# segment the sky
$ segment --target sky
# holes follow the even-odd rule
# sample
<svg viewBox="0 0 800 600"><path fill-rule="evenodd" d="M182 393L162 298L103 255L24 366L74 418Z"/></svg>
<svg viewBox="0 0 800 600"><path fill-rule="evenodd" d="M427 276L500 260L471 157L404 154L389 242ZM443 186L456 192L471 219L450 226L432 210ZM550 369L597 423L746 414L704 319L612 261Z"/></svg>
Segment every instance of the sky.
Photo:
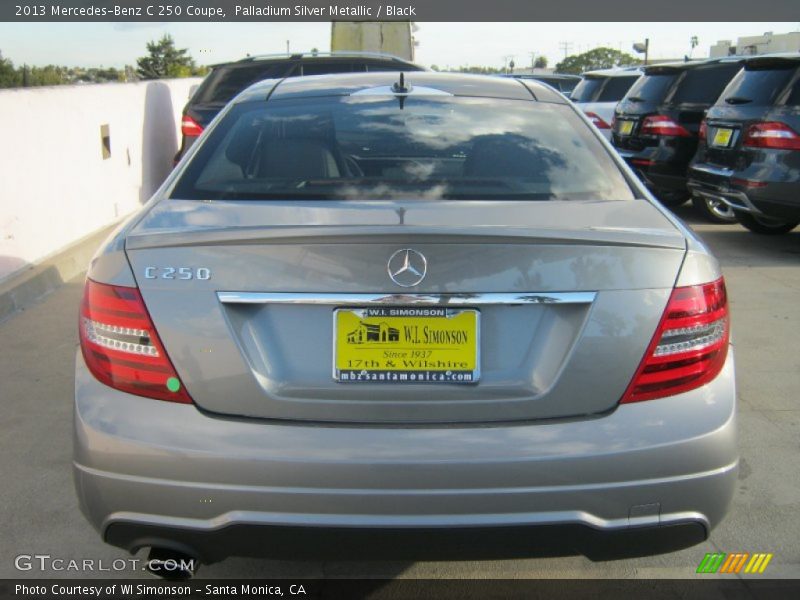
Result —
<svg viewBox="0 0 800 600"><path fill-rule="evenodd" d="M198 64L212 64L241 58L247 55L286 52L288 39L291 51L307 51L314 47L322 51L330 50L330 23L0 23L0 53L17 64L121 67L146 53L145 43L169 33L179 48L187 48ZM691 52L690 38L697 35L700 44L693 52L694 57L708 56L709 46L722 39L735 41L738 36L759 35L770 30L776 34L800 30L800 23L775 22L725 23L550 23L546 22L504 23L418 23L416 61L426 66L435 64L442 68L475 65L502 67L510 56L518 66L531 65L531 53L546 56L551 67L565 56L562 44L566 43L570 54L582 53L598 46L606 46L632 53L631 44L649 37L651 58L681 58Z"/></svg>

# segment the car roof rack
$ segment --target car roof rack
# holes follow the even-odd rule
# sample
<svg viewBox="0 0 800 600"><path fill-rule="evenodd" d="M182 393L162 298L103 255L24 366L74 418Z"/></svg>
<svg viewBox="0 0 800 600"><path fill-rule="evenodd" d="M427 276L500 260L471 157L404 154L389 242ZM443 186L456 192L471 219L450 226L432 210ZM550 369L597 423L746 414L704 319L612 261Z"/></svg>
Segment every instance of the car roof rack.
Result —
<svg viewBox="0 0 800 600"><path fill-rule="evenodd" d="M518 73L500 74L501 77L524 79L538 79L542 77L547 78L559 78L567 80L575 79L579 81L582 77L576 74L548 72L549 73Z"/></svg>
<svg viewBox="0 0 800 600"><path fill-rule="evenodd" d="M772 59L800 60L800 52L777 52L773 53L769 53L753 55L747 55L745 59L747 61L757 61L761 59L767 60Z"/></svg>
<svg viewBox="0 0 800 600"><path fill-rule="evenodd" d="M602 78L622 76L628 76L643 73L644 65L626 65L602 69L597 69L583 72L581 76L585 78Z"/></svg>
<svg viewBox="0 0 800 600"><path fill-rule="evenodd" d="M647 75L671 72L677 72L681 71L709 65L732 63L739 63L743 64L748 57L747 55L728 55L730 56L701 59L695 59L687 61L664 63L659 63L643 66L644 71Z"/></svg>
<svg viewBox="0 0 800 600"><path fill-rule="evenodd" d="M321 52L310 52L275 53L271 54L260 54L247 57L234 62L245 62L268 59L289 59L296 60L304 58L330 57L337 58L357 57L364 58L375 58L387 60L391 60L403 63L410 63L410 62L398 56L386 53L362 51L343 51Z"/></svg>

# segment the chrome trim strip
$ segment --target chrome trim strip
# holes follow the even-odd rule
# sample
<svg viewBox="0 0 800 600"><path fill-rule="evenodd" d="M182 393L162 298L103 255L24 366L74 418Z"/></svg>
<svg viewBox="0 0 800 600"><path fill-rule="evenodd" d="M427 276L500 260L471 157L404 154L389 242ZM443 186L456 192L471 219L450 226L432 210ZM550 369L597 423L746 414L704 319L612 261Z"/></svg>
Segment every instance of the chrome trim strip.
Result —
<svg viewBox="0 0 800 600"><path fill-rule="evenodd" d="M691 167L691 170L694 170L707 173L714 175L726 177L731 177L735 171L733 169L712 167L712 166L701 164L696 164Z"/></svg>
<svg viewBox="0 0 800 600"><path fill-rule="evenodd" d="M724 196L720 196L720 199L728 206L733 209L758 215L763 215L762 211L755 207L746 195L742 193L734 193L728 192L728 197ZM744 204L735 204L734 202L728 198L735 198Z"/></svg>
<svg viewBox="0 0 800 600"><path fill-rule="evenodd" d="M759 215L763 214L759 209L754 206L745 193L736 190L716 191L710 191L704 186L717 187L709 184L700 184L690 181L687 185L692 192L697 195L714 200L721 201L732 209ZM733 199L737 200L742 204L737 204Z"/></svg>
<svg viewBox="0 0 800 600"><path fill-rule="evenodd" d="M208 519L189 517L167 517L150 514L120 511L112 513L104 519L101 529L105 531L114 523L136 524L151 527L177 528L199 532L213 532L230 525L296 525L312 527L323 526L355 528L423 527L494 526L506 527L516 525L524 526L577 524L604 531L631 530L631 517L605 519L583 511L472 514L440 515L389 515L276 513L236 510ZM655 526L692 522L700 523L709 531L710 525L706 516L701 513L686 511L636 518L633 522L636 526L646 525ZM371 498L383 492L390 498L401 498L409 494L404 490L392 497L389 492L360 489L356 492ZM490 496L505 493L505 488L499 491L479 489L480 493ZM628 481L606 485L617 487L629 486ZM286 493L286 488L272 487L280 493ZM308 488L314 494L324 493L314 488ZM510 493L518 494L518 489L511 489ZM335 493L348 494L350 490ZM436 490L437 494L447 493ZM524 488L523 493L530 493Z"/></svg>
<svg viewBox="0 0 800 600"><path fill-rule="evenodd" d="M216 293L221 303L228 304L303 304L345 306L361 306L374 304L383 305L436 305L459 306L555 304L589 304L593 302L597 292L512 293L497 293L405 294L343 293L314 293L292 292L284 293L262 292L237 292L221 291Z"/></svg>

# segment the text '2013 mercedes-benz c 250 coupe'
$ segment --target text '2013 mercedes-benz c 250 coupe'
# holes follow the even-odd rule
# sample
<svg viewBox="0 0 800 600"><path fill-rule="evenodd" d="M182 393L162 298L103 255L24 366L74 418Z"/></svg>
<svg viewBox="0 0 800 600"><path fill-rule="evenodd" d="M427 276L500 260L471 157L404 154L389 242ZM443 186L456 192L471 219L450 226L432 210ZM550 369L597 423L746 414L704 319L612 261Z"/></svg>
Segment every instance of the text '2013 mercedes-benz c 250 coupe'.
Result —
<svg viewBox="0 0 800 600"><path fill-rule="evenodd" d="M232 555L371 557L530 556L567 551L598 558L656 553L700 543L723 518L734 492L737 468L734 370L725 285L717 262L699 239L654 200L588 120L558 93L536 81L420 72L334 75L258 82L234 99L205 131L151 201L114 233L91 263L79 316L80 347L76 362L74 474L82 511L106 542L133 552L145 547L210 563Z"/></svg>

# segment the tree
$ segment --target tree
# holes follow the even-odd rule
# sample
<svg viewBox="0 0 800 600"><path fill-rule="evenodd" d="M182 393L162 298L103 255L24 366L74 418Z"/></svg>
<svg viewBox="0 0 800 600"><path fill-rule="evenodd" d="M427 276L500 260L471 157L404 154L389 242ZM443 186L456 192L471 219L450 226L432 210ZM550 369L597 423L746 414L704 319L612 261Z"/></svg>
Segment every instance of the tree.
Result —
<svg viewBox="0 0 800 600"><path fill-rule="evenodd" d="M506 72L504 68L500 68L483 66L462 66L455 70L456 72L476 74L494 74Z"/></svg>
<svg viewBox="0 0 800 600"><path fill-rule="evenodd" d="M27 71L27 76L26 87L41 86L48 86L61 85L69 82L67 68L54 65L48 65L43 67L24 67Z"/></svg>
<svg viewBox="0 0 800 600"><path fill-rule="evenodd" d="M581 54L568 56L556 65L556 72L578 74L590 70L603 69L618 66L636 65L641 63L640 60L630 55L611 48L604 47L600 47Z"/></svg>
<svg viewBox="0 0 800 600"><path fill-rule="evenodd" d="M2 57L2 52L0 52L0 88L18 87L21 83L21 77L18 71L14 67L12 61L11 61Z"/></svg>
<svg viewBox="0 0 800 600"><path fill-rule="evenodd" d="M137 72L142 79L152 79L186 77L192 76L196 70L195 62L188 54L188 49L177 49L171 36L166 34L160 40L147 43L148 56L137 58Z"/></svg>
<svg viewBox="0 0 800 600"><path fill-rule="evenodd" d="M533 66L534 68L543 69L547 68L548 62L548 60L546 56L540 55L535 60Z"/></svg>

